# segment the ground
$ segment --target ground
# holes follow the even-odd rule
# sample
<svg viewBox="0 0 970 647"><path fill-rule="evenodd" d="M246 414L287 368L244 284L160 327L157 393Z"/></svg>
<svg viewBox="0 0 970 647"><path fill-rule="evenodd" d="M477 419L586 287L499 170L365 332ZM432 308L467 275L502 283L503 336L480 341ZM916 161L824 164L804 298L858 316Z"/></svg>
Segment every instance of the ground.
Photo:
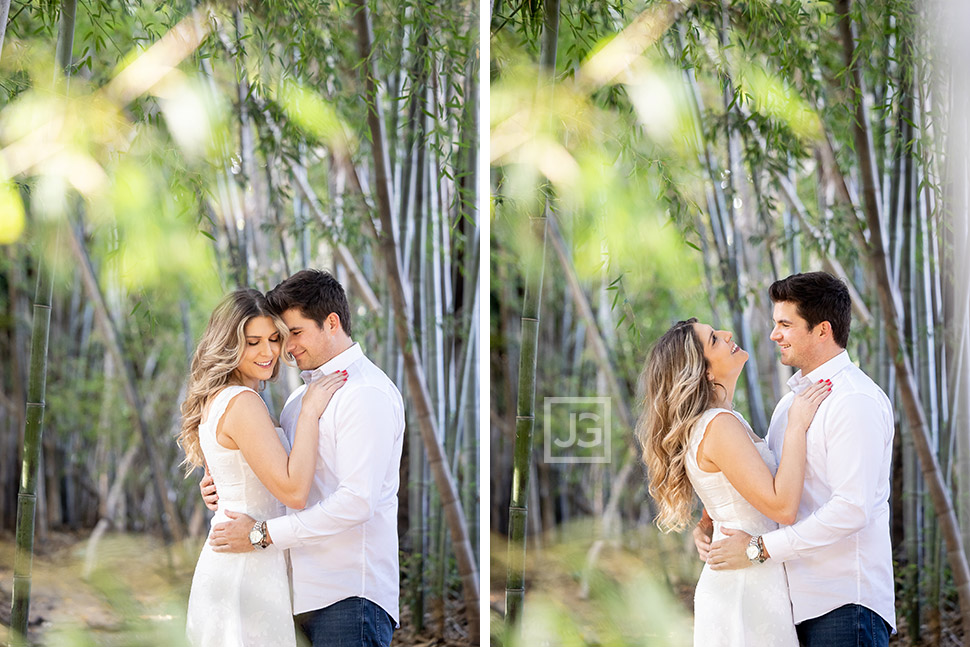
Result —
<svg viewBox="0 0 970 647"><path fill-rule="evenodd" d="M167 551L159 539L147 535L117 534L107 535L97 548L98 567L87 580L81 576L89 533L51 533L45 542L35 545L28 637L32 645L85 646L141 645L183 645L184 615L194 566L202 540L187 541L184 548ZM401 628L395 632L393 645L460 647L469 646L462 602L457 594L446 600L443 639L437 635L440 624L428 615L423 633L416 634L406 605L402 605ZM6 638L9 625L13 575L14 535L0 532L0 645Z"/></svg>
<svg viewBox="0 0 970 647"><path fill-rule="evenodd" d="M504 633L505 591L508 559L505 537L492 535L490 573L490 634L493 647L514 647L538 644L560 645L689 646L692 641L692 614L693 588L701 568L688 535L661 535L653 531L630 533L602 548L593 570L587 567L589 550L596 536L596 528L590 524L581 524L570 528L560 529L554 537L543 537L539 548L529 544L526 560L526 596L522 639L510 641ZM898 634L890 639L890 647L924 644L945 647L962 647L962 633L958 611L951 600L943 612L937 638L930 627L922 627L922 643L914 643L908 634L902 608L897 608ZM582 591L584 579L589 582L586 594Z"/></svg>

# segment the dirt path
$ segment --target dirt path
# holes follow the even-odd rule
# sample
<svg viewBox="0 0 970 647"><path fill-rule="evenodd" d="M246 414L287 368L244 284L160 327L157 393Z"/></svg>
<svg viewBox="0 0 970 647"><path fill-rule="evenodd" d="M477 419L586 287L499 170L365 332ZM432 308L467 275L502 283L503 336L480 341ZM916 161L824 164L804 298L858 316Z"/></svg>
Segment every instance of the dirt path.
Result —
<svg viewBox="0 0 970 647"><path fill-rule="evenodd" d="M158 634L158 638L179 636L184 620L176 611L185 606L192 572L185 568L169 568L170 560L161 543L153 538L137 535L108 535L101 541L98 551L98 565L91 578L85 580L81 575L87 534L51 533L46 542L36 545L32 572L31 599L28 635L32 643L55 644L55 636L72 636L74 640L96 638L97 644L115 644L114 636L122 643L128 642L131 633ZM15 544L13 534L0 534L0 623L9 627Z"/></svg>

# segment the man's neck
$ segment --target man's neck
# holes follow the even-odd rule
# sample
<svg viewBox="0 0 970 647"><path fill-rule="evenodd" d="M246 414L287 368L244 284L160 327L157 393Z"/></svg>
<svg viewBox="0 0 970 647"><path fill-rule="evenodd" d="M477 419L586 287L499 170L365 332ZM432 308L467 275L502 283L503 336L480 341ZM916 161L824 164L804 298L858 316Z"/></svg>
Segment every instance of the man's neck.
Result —
<svg viewBox="0 0 970 647"><path fill-rule="evenodd" d="M827 362L841 354L845 349L837 346L833 349L828 349L817 357L810 365L799 367L803 376L807 375Z"/></svg>
<svg viewBox="0 0 970 647"><path fill-rule="evenodd" d="M334 353L325 359L319 366L315 367L310 370L317 370L344 352L350 349L354 344L352 338L346 337L344 341L339 342Z"/></svg>

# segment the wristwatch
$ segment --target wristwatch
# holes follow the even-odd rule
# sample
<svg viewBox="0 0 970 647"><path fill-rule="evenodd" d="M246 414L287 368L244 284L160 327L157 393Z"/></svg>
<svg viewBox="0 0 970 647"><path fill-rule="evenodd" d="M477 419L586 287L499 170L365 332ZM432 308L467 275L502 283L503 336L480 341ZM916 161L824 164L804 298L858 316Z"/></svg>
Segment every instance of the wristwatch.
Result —
<svg viewBox="0 0 970 647"><path fill-rule="evenodd" d="M748 559L754 564L763 564L767 559L767 557L761 536L751 537L751 538L745 552Z"/></svg>
<svg viewBox="0 0 970 647"><path fill-rule="evenodd" d="M256 521L252 529L249 533L249 539L251 543L256 550L260 550L265 549L268 545L268 534L266 528L266 521Z"/></svg>

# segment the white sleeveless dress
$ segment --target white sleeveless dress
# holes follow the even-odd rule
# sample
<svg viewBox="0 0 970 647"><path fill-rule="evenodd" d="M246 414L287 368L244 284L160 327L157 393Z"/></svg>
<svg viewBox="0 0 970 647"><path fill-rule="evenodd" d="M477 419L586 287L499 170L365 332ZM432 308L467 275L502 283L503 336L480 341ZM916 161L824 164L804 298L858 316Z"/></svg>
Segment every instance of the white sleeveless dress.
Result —
<svg viewBox="0 0 970 647"><path fill-rule="evenodd" d="M296 641L285 553L272 545L263 550L243 553L215 553L206 539L195 570L188 604L186 634L195 647L233 647L265 645L296 646ZM200 424L199 433L201 447L219 495L218 509L211 524L227 521L226 510L245 513L259 521L285 514L285 509L258 479L239 450L228 449L218 444L216 434L218 423L232 399L250 388L230 385L216 395L209 407L206 421ZM281 429L276 428L285 449L289 452L289 444Z"/></svg>
<svg viewBox="0 0 970 647"><path fill-rule="evenodd" d="M714 571L706 564L696 585L694 603L694 645L698 647L797 647L798 643L794 625L786 573L783 564L770 561L738 570ZM714 541L724 538L721 528L740 529L754 536L776 529L778 524L764 516L742 497L721 472L710 473L700 470L697 461L697 450L711 421L719 413L728 412L736 416L745 427L759 454L774 475L778 465L766 442L757 438L743 417L728 409L710 409L704 413L691 430L686 465L687 475L714 523Z"/></svg>

